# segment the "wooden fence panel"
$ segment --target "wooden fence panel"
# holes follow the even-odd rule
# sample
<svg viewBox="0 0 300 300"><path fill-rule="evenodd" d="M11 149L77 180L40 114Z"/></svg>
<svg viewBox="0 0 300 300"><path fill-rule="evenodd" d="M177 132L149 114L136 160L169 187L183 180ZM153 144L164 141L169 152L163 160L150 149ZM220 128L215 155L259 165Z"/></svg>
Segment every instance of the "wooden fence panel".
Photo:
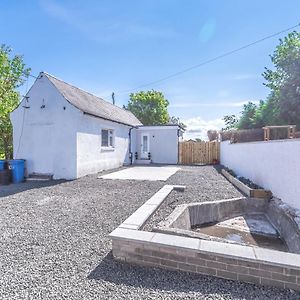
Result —
<svg viewBox="0 0 300 300"><path fill-rule="evenodd" d="M219 161L220 157L220 142L216 141L208 142L187 142L179 142L179 160L180 164L212 164L215 159Z"/></svg>

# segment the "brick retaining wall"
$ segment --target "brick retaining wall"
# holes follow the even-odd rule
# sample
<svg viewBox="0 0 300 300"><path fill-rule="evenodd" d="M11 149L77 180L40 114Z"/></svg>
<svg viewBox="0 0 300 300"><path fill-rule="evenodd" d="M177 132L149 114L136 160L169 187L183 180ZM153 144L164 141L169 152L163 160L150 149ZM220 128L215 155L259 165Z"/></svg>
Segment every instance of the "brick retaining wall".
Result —
<svg viewBox="0 0 300 300"><path fill-rule="evenodd" d="M116 259L130 263L164 268L172 270L178 270L207 275L233 280L237 280L250 283L292 289L300 291L300 269L281 266L268 263L256 262L239 258L233 258L220 255L203 253L198 251L171 247L167 247L160 245L150 245L147 243L141 243L133 241L117 240L113 240L113 255Z"/></svg>
<svg viewBox="0 0 300 300"><path fill-rule="evenodd" d="M250 283L266 285L292 289L300 291L300 255L292 253L284 252L262 248L213 241L155 232L149 232L140 230L148 219L157 209L172 190L184 190L184 186L175 186L165 185L162 189L155 194L109 235L113 243L113 256L117 259L125 262L164 268L172 270L178 270L219 277L232 280L237 280Z"/></svg>

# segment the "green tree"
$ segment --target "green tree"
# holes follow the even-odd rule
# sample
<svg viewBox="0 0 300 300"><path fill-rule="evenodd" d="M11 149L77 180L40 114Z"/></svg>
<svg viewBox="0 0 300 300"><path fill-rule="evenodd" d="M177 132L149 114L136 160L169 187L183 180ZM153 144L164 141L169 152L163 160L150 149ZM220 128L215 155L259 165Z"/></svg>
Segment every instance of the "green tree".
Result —
<svg viewBox="0 0 300 300"><path fill-rule="evenodd" d="M255 127L256 125L256 115L257 105L252 102L248 102L248 103L243 105L243 109L241 113L241 116L238 122L237 127L239 129L250 129Z"/></svg>
<svg viewBox="0 0 300 300"><path fill-rule="evenodd" d="M266 69L266 71L262 74L266 81L265 85L271 89L271 92L268 98L267 108L274 113L272 125L283 124L281 123L290 124L296 124L298 129L300 129L300 32L291 32L284 39L280 39L279 45L276 48L271 58L275 68L274 70Z"/></svg>
<svg viewBox="0 0 300 300"><path fill-rule="evenodd" d="M233 115L227 115L223 117L223 121L225 122L225 127L221 129L223 130L221 131L228 131L236 128L238 123L238 119L237 116Z"/></svg>
<svg viewBox="0 0 300 300"><path fill-rule="evenodd" d="M253 124L253 128L260 128L267 125L278 125L283 124L283 122L280 117L279 113L278 102L278 97L276 97L272 94L270 94L265 102L261 100L256 110L254 119Z"/></svg>
<svg viewBox="0 0 300 300"><path fill-rule="evenodd" d="M149 91L142 91L135 93L130 93L130 98L128 104L126 108L130 111L145 125L159 125L168 124L170 118L168 112L168 108L169 102L162 93L154 90Z"/></svg>
<svg viewBox="0 0 300 300"><path fill-rule="evenodd" d="M283 39L280 39L279 43L270 59L274 65L274 70L266 68L263 74L265 81L264 85L271 89L266 101L260 101L259 106L251 102L244 105L240 118L236 122L235 115L223 117L226 125L225 130L229 130L236 127L240 129L260 128L266 125L272 125L293 124L297 125L297 129L300 130L300 33L296 32L292 32Z"/></svg>
<svg viewBox="0 0 300 300"><path fill-rule="evenodd" d="M11 48L4 45L0 46L0 155L3 156L7 159L12 158L12 154L13 150L12 145L12 127L9 116L10 112L16 108L19 103L20 99L20 95L16 88L21 86L29 75L30 69L25 67L22 56L18 55L12 56L12 52Z"/></svg>

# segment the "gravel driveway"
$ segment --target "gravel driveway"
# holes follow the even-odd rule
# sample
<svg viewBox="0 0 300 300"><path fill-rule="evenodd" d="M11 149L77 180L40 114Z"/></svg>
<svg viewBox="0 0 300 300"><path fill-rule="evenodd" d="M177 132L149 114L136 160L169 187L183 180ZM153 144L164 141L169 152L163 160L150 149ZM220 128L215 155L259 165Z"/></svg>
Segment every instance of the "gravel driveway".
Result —
<svg viewBox="0 0 300 300"><path fill-rule="evenodd" d="M112 259L111 250L111 242L106 236L166 183L157 182L97 179L97 175L93 175L69 182L56 181L48 183L36 183L31 182L0 188L0 299L7 299L299 299L300 295L291 291L268 288L205 276L121 264ZM185 167L170 178L167 183L187 184L186 193L172 193L169 198L179 202L187 199L201 201L234 197L241 195L212 167Z"/></svg>

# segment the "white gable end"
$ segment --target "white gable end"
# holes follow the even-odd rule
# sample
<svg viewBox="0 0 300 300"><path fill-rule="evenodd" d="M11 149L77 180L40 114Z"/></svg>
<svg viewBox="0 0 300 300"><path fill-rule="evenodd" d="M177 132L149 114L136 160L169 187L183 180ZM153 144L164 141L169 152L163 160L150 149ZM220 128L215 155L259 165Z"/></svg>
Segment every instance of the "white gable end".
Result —
<svg viewBox="0 0 300 300"><path fill-rule="evenodd" d="M13 134L14 158L26 159L28 173L41 173L54 174L56 178L73 178L76 173L76 164L70 161L76 160L75 135L74 127L76 118L81 112L66 101L50 81L45 77L37 79L27 94L27 97L23 99L18 108L11 113L11 119L13 126ZM70 163L67 167L64 165Z"/></svg>

